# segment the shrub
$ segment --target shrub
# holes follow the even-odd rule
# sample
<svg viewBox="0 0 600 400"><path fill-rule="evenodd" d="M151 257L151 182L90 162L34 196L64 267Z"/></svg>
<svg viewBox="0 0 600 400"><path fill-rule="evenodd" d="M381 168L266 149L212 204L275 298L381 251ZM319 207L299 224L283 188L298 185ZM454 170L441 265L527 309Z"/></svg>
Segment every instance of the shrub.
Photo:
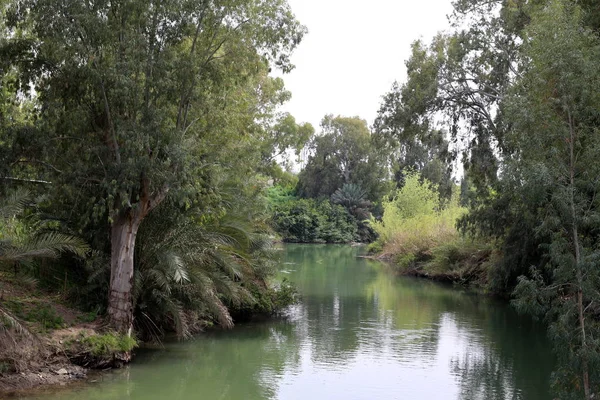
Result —
<svg viewBox="0 0 600 400"><path fill-rule="evenodd" d="M258 316L259 317L271 316L279 314L287 307L297 303L299 299L299 295L296 288L286 277L280 282L266 287L262 285L248 284L247 288L255 300L254 304L242 304L232 307L232 315L236 321L246 321Z"/></svg>
<svg viewBox="0 0 600 400"><path fill-rule="evenodd" d="M439 245L431 250L431 259L423 265L423 269L428 275L445 276L448 280L461 282L471 282L476 281L482 287L487 285L488 279L487 274L494 259L494 245L490 242L485 242L462 237L458 239Z"/></svg>
<svg viewBox="0 0 600 400"><path fill-rule="evenodd" d="M43 304L38 307L31 309L25 318L25 320L33 322L37 322L41 324L41 329L44 331L52 329L57 329L61 328L64 324L63 318L59 315L56 312L49 304Z"/></svg>
<svg viewBox="0 0 600 400"><path fill-rule="evenodd" d="M287 307L294 304L298 303L299 299L299 294L296 287L286 278L284 278L277 288L273 289L271 292L271 296L273 307L273 312L278 313Z"/></svg>
<svg viewBox="0 0 600 400"><path fill-rule="evenodd" d="M64 320L55 310L51 305L37 301L31 302L25 302L21 300L13 299L5 302L5 306L11 313L15 317L28 322L39 324L39 329L43 332L49 330L62 328L64 324Z"/></svg>
<svg viewBox="0 0 600 400"><path fill-rule="evenodd" d="M383 256L394 260L404 269L417 262L429 260L433 257L432 250L444 244L460 240L460 235L456 228L456 220L465 213L466 209L459 206L456 195L443 209L436 186L425 180L421 180L417 174L412 173L407 175L404 187L392 194L391 198L383 203L384 212L381 221L371 219L370 224L380 237L371 249L380 249Z"/></svg>

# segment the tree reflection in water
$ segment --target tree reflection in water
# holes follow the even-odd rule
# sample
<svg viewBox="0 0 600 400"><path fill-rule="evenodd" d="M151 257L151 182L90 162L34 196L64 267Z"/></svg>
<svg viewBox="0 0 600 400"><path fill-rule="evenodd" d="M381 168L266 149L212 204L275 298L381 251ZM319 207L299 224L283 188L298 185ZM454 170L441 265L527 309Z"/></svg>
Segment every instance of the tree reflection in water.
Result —
<svg viewBox="0 0 600 400"><path fill-rule="evenodd" d="M350 246L288 245L285 249L282 275L295 282L302 297L302 302L290 310L288 319L237 326L233 331L217 331L205 334L191 342L167 344L164 349L140 352L134 364L127 369L105 377L102 383L38 398L76 400L82 398L94 400L121 399L133 400L254 399L373 399L550 400L547 389L553 361L548 351L544 328L518 315L505 304L423 280L392 277L385 265L356 257L359 250Z"/></svg>

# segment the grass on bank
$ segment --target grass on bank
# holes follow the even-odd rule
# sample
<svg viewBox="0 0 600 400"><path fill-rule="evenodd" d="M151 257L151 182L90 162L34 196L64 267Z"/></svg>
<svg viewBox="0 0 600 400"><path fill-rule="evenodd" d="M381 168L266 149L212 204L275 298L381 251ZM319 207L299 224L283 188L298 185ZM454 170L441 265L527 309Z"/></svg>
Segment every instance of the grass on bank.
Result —
<svg viewBox="0 0 600 400"><path fill-rule="evenodd" d="M111 356L115 353L122 353L129 352L138 346L137 340L133 337L113 332L108 332L108 333L86 336L80 341L87 346L92 355L98 357L107 356Z"/></svg>

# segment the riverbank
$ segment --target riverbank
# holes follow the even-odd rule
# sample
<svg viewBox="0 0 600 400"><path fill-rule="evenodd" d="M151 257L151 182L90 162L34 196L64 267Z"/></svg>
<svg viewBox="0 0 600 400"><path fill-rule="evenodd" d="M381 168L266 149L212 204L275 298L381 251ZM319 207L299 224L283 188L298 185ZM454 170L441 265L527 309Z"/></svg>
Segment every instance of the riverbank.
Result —
<svg viewBox="0 0 600 400"><path fill-rule="evenodd" d="M95 313L87 314L69 306L60 294L47 293L23 282L19 283L12 279L9 274L0 275L0 310L3 324L0 333L0 395L6 396L47 386L60 386L85 379L92 369L115 367L121 365L124 352L130 351L136 345L135 340L122 338L105 330L101 319L97 318Z"/></svg>
<svg viewBox="0 0 600 400"><path fill-rule="evenodd" d="M551 400L547 387L553 364L544 335L544 327L519 314L504 302L427 280L403 277L393 278L385 265L357 257L364 249L343 245L284 245L280 270L297 288L302 295L299 304L288 310L288 318L236 325L232 331L210 330L193 340L164 342L164 349L145 349L137 351L134 362L126 369L88 379L91 383L76 383L60 390L43 390L24 395L22 400L112 400L116 399L147 400L196 400L200 392L204 398L239 400L310 398L324 400L335 398L410 398L416 400L437 399L442 392L447 399L472 398L503 400L508 397L532 400Z"/></svg>
<svg viewBox="0 0 600 400"><path fill-rule="evenodd" d="M132 350L140 344L133 338L117 334L107 329L104 319L93 313L84 313L70 306L61 294L48 293L38 289L34 283L28 284L26 280L14 279L11 274L0 274L0 317L3 323L0 328L0 397L56 386L63 386L78 381L83 381L94 371L119 368L130 361ZM236 322L270 318L277 315L286 307L297 302L298 294L294 287L285 279L272 287L265 287L263 291L254 291L255 304L251 307L239 307L230 312ZM217 326L206 320L203 324L197 324L198 328L190 332L194 335Z"/></svg>
<svg viewBox="0 0 600 400"><path fill-rule="evenodd" d="M387 251L371 254L369 258L380 260L390 265L394 273L401 275L417 277L439 282L458 284L481 293L496 294L490 292L489 275L490 267L499 257L498 251L490 244L468 239L460 239L429 248L422 248L417 251L395 253Z"/></svg>

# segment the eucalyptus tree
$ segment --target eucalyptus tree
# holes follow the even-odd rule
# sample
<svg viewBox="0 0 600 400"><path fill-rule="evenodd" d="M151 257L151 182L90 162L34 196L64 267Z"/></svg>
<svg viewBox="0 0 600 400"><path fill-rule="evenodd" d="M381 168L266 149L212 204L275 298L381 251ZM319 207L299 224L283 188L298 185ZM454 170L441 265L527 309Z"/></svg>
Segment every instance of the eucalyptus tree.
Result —
<svg viewBox="0 0 600 400"><path fill-rule="evenodd" d="M509 294L519 282L515 294L521 307L547 316L551 326L550 330L560 362L556 383L562 398L592 398L598 384L599 357L598 292L600 272L598 268L598 206L596 196L600 176L598 130L600 123L598 111L600 85L598 24L600 13L596 1L544 0L533 1L475 0L455 0L452 19L454 31L439 35L429 44L415 42L411 59L407 62L408 82L395 88L385 97L375 129L382 142L402 157L418 156L439 124L447 131L451 149L460 149L452 157L462 154L466 172L465 195L472 183L477 190L476 197L469 196L470 213L459 221L463 230L497 240L501 256L489 271L489 283L493 290Z"/></svg>
<svg viewBox="0 0 600 400"><path fill-rule="evenodd" d="M131 334L133 314L134 253L138 229L146 217L167 198L185 207L198 201L201 195L210 196L210 170L219 156L234 157L223 153L254 134L257 128L254 104L271 65L288 72L292 67L289 57L305 32L284 0L240 0L96 1L16 0L9 3L8 21L13 33L5 48L15 49L12 59L21 76L21 91L37 98L36 128L52 153L47 160L53 167L48 173L67 203L90 209L79 219L82 224L105 220L110 236L111 274L108 313L111 326L121 332Z"/></svg>
<svg viewBox="0 0 600 400"><path fill-rule="evenodd" d="M526 10L528 6L525 1L481 0L458 0L453 2L454 10L450 17L453 29L448 33L439 33L429 44L419 41L413 42L411 58L407 61L407 80L403 85L395 84L384 97L375 125L375 131L379 137L379 145L389 150L393 158L401 167L410 167L418 170L431 160L439 160L448 171L451 162L460 158L480 192L483 196L496 182L503 148L504 119L499 110L506 93L517 75L516 66L519 60L520 32L528 20ZM446 173L445 180L451 175Z"/></svg>
<svg viewBox="0 0 600 400"><path fill-rule="evenodd" d="M558 389L562 391L561 398L592 398L600 386L600 350L598 314L600 275L598 250L600 211L596 194L600 189L600 115L597 108L600 103L600 35L584 25L585 14L576 2L551 0L547 5L532 14L532 20L526 31L523 54L526 61L522 75L510 94L505 111L511 115L512 126L506 137L514 151L507 163L506 173L525 208L538 219L537 230L545 256L529 278L523 277L516 289L518 304L528 310L545 314L551 318L550 330L559 358L559 372L556 376Z"/></svg>
<svg viewBox="0 0 600 400"><path fill-rule="evenodd" d="M385 155L386 161L393 173L396 186L401 187L405 184L406 171L418 171L422 177L437 185L441 196L449 198L451 194L453 185L452 176L452 155L445 130L433 128L431 120L421 115L419 110L414 107L415 97L428 96L434 95L436 83L434 77L430 76L425 81L418 77L413 78L403 85L395 83L390 91L384 97L374 124L373 132L374 146ZM417 56L417 44L413 44L413 56L407 64L409 68L409 76L413 76L412 64ZM429 65L429 70L435 74L434 63Z"/></svg>
<svg viewBox="0 0 600 400"><path fill-rule="evenodd" d="M268 174L270 170L279 168L279 163L289 167L289 152L293 152L297 157L313 136L314 132L313 126L309 123L298 124L293 116L288 113L282 113L276 116L269 128L265 130L265 136L261 142L262 153L261 156L261 163L263 168Z"/></svg>

